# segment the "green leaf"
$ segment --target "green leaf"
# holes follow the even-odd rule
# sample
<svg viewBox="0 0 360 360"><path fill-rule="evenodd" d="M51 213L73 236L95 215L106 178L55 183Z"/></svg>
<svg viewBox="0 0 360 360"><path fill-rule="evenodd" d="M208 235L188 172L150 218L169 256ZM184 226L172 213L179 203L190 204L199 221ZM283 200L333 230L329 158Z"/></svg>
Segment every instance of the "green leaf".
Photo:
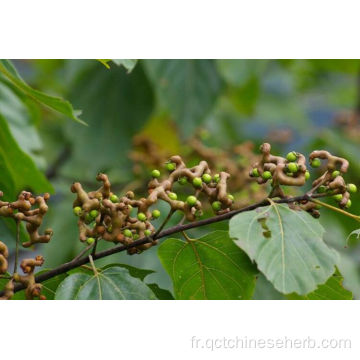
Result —
<svg viewBox="0 0 360 360"><path fill-rule="evenodd" d="M78 273L68 276L59 286L56 292L55 299L58 300L140 300L138 299L146 300L157 299L148 286L138 279L130 276L129 271L122 267L114 266L100 271L96 274L91 275L83 273Z"/></svg>
<svg viewBox="0 0 360 360"><path fill-rule="evenodd" d="M353 296L351 292L345 289L342 285L343 281L343 278L337 269L335 272L328 280L325 284L321 285L314 291L304 296L300 296L296 294L291 294L287 296L288 299L293 300L352 300Z"/></svg>
<svg viewBox="0 0 360 360"><path fill-rule="evenodd" d="M306 212L291 210L287 205L271 203L271 205L251 211L238 214L230 220L230 236L235 239L235 243L248 254L251 259L256 261L258 268L279 291L286 294L294 292L304 295L316 289L318 285L324 283L333 274L337 256L335 250L329 248L323 241L324 229L319 222Z"/></svg>
<svg viewBox="0 0 360 360"><path fill-rule="evenodd" d="M115 182L118 176L126 176L126 171L132 171L128 163L127 153L132 143L132 138L144 125L153 111L153 93L141 66L137 66L130 75L126 74L122 68L114 67L109 71L95 61L92 66L81 72L72 90L70 97L75 105L83 108L89 127L80 127L73 123L67 123L67 134L74 145L72 157L64 167L64 175L79 179L93 179L95 174L100 171L106 171ZM109 169L117 171L116 175L109 173ZM126 178L121 180L127 182Z"/></svg>
<svg viewBox="0 0 360 360"><path fill-rule="evenodd" d="M82 124L86 125L87 124L77 117L80 115L81 111L73 109L71 103L61 98L48 95L32 88L22 79L13 65L9 60L0 60L0 71L5 77L9 79L14 86L15 86L25 94L32 99L48 107L51 109L61 113L66 116Z"/></svg>
<svg viewBox="0 0 360 360"><path fill-rule="evenodd" d="M157 298L157 299L162 300L174 300L174 298L170 291L160 288L157 283L153 283L151 284L147 284L147 285L153 292Z"/></svg>
<svg viewBox="0 0 360 360"><path fill-rule="evenodd" d="M133 70L137 63L137 60L135 59L112 59L112 60L115 64L119 66L123 66L127 71L129 73Z"/></svg>
<svg viewBox="0 0 360 360"><path fill-rule="evenodd" d="M227 231L215 231L198 239L185 242L174 238L168 239L159 247L158 254L161 262L173 281L174 290L176 299L251 299L255 286L255 280L256 270L247 257L230 239Z"/></svg>
<svg viewBox="0 0 360 360"><path fill-rule="evenodd" d="M102 270L106 269L110 267L116 266L124 268L128 270L130 275L131 276L140 279L142 282L145 278L145 277L155 272L154 270L147 269L143 269L139 268L126 264L122 264L112 263L114 264L109 264L103 267Z"/></svg>
<svg viewBox="0 0 360 360"><path fill-rule="evenodd" d="M213 107L216 100L222 88L222 82L218 74L213 60L146 60L145 62L148 75L156 88L160 105L169 110L171 114L182 131L182 135L191 136L194 129L202 123L206 116Z"/></svg>
<svg viewBox="0 0 360 360"><path fill-rule="evenodd" d="M0 190L4 191L4 199L15 200L16 193L21 190L30 188L32 191L40 193L43 192L52 192L53 188L44 175L38 170L29 156L22 151L12 136L7 123L0 113L0 166L1 170L0 185Z"/></svg>

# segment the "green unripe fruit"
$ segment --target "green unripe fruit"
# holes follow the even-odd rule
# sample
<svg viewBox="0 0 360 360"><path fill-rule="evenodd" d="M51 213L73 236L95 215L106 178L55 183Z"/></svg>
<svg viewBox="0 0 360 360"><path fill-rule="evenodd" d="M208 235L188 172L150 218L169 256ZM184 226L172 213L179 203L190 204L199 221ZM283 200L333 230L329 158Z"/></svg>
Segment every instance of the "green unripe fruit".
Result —
<svg viewBox="0 0 360 360"><path fill-rule="evenodd" d="M133 207L129 204L127 206L130 212L131 210L132 212Z"/></svg>
<svg viewBox="0 0 360 360"><path fill-rule="evenodd" d="M92 216L91 217L90 213L87 213L85 216L85 221L86 223L90 223L94 220Z"/></svg>
<svg viewBox="0 0 360 360"><path fill-rule="evenodd" d="M187 197L186 202L189 206L193 206L197 203L197 199L196 197L191 195L192 196L189 196Z"/></svg>
<svg viewBox="0 0 360 360"><path fill-rule="evenodd" d="M74 208L73 207L73 212L76 216L80 216L81 212L82 212L82 208L78 206Z"/></svg>
<svg viewBox="0 0 360 360"><path fill-rule="evenodd" d="M142 221L146 221L147 219L146 215L143 213L139 213L137 216L138 220Z"/></svg>
<svg viewBox="0 0 360 360"><path fill-rule="evenodd" d="M272 177L272 175L270 171L264 171L262 175L262 178L266 180L271 179Z"/></svg>
<svg viewBox="0 0 360 360"><path fill-rule="evenodd" d="M118 203L119 201L119 199L117 195L113 194L110 196L110 201L113 203Z"/></svg>
<svg viewBox="0 0 360 360"><path fill-rule="evenodd" d="M220 179L220 175L219 174L215 174L213 178L213 179L215 183L219 183Z"/></svg>
<svg viewBox="0 0 360 360"><path fill-rule="evenodd" d="M212 178L210 174L203 174L202 177L202 181L203 179L204 183L209 184L211 182Z"/></svg>
<svg viewBox="0 0 360 360"><path fill-rule="evenodd" d="M296 161L297 157L296 152L292 151L293 152L289 152L286 157L286 158L289 162L293 162Z"/></svg>
<svg viewBox="0 0 360 360"><path fill-rule="evenodd" d="M341 201L343 196L341 195L343 194L336 194L332 196L334 200L337 200L335 201L340 202Z"/></svg>
<svg viewBox="0 0 360 360"><path fill-rule="evenodd" d="M345 206L346 208L350 208L352 204L351 200L349 199L346 204Z"/></svg>
<svg viewBox="0 0 360 360"><path fill-rule="evenodd" d="M320 210L322 207L320 204L316 204L315 209Z"/></svg>
<svg viewBox="0 0 360 360"><path fill-rule="evenodd" d="M170 172L174 171L176 168L176 164L171 162L167 163L166 164L166 169Z"/></svg>
<svg viewBox="0 0 360 360"><path fill-rule="evenodd" d="M110 233L112 233L112 229L113 231L111 224L109 227L108 225L107 231Z"/></svg>
<svg viewBox="0 0 360 360"><path fill-rule="evenodd" d="M123 232L124 236L130 238L134 237L133 236L132 231L128 229L125 229Z"/></svg>
<svg viewBox="0 0 360 360"><path fill-rule="evenodd" d="M212 207L214 211L218 211L221 210L222 206L221 202L217 201L215 201L212 203Z"/></svg>
<svg viewBox="0 0 360 360"><path fill-rule="evenodd" d="M334 178L335 178L340 175L340 171L336 170L334 171L333 171L331 175L333 179Z"/></svg>
<svg viewBox="0 0 360 360"><path fill-rule="evenodd" d="M320 159L316 158L312 159L312 160L310 164L313 168L317 168L321 166L321 162Z"/></svg>
<svg viewBox="0 0 360 360"><path fill-rule="evenodd" d="M161 213L159 210L156 209L152 211L152 217L156 219L160 217Z"/></svg>
<svg viewBox="0 0 360 360"><path fill-rule="evenodd" d="M148 229L147 228L144 232L144 235L147 237L151 235L151 231Z"/></svg>
<svg viewBox="0 0 360 360"><path fill-rule="evenodd" d="M327 191L327 187L323 185L321 185L317 190L318 193L325 193Z"/></svg>
<svg viewBox="0 0 360 360"><path fill-rule="evenodd" d="M199 177L195 177L192 182L195 187L201 187L202 185L202 179Z"/></svg>
<svg viewBox="0 0 360 360"><path fill-rule="evenodd" d="M252 176L257 177L261 176L260 175L257 168L253 168L255 169L252 169Z"/></svg>
<svg viewBox="0 0 360 360"><path fill-rule="evenodd" d="M90 245L94 243L95 241L96 240L92 237L89 237L89 239L88 237L86 241L88 245Z"/></svg>
<svg viewBox="0 0 360 360"><path fill-rule="evenodd" d="M137 233L133 235L133 239L135 240L139 239L139 233L138 235Z"/></svg>
<svg viewBox="0 0 360 360"><path fill-rule="evenodd" d="M232 194L228 194L228 198L232 201L234 201L234 196Z"/></svg>
<svg viewBox="0 0 360 360"><path fill-rule="evenodd" d="M179 184L182 185L186 185L187 183L188 182L186 177L182 177L178 179Z"/></svg>
<svg viewBox="0 0 360 360"><path fill-rule="evenodd" d="M348 184L347 187L348 192L352 193L356 193L357 191L357 186L354 184Z"/></svg>
<svg viewBox="0 0 360 360"><path fill-rule="evenodd" d="M310 177L310 172L307 170L306 169L305 176L305 180L307 181Z"/></svg>
<svg viewBox="0 0 360 360"><path fill-rule="evenodd" d="M168 197L172 200L177 200L177 194L173 192L169 192L168 195Z"/></svg>
<svg viewBox="0 0 360 360"><path fill-rule="evenodd" d="M159 170L155 169L153 171L152 169L151 176L154 178L159 178L161 174Z"/></svg>
<svg viewBox="0 0 360 360"><path fill-rule="evenodd" d="M98 216L99 212L96 210L91 210L90 212L90 216L94 219Z"/></svg>
<svg viewBox="0 0 360 360"><path fill-rule="evenodd" d="M288 170L292 173L296 173L298 170L298 165L296 163L292 162L288 164L287 165Z"/></svg>

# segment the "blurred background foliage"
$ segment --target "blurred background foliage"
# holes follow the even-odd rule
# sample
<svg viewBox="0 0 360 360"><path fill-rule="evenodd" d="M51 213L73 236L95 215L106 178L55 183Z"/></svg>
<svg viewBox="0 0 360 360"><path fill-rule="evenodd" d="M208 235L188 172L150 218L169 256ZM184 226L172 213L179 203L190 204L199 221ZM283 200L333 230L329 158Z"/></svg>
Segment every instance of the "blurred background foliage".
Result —
<svg viewBox="0 0 360 360"><path fill-rule="evenodd" d="M51 207L46 225L53 228L54 236L50 244L35 250L45 256L47 269L69 260L79 252L83 246L77 239L76 217L72 213L73 194L68 190L72 182L80 180L88 190L97 187L95 176L99 171L107 173L119 195L129 189L135 189L138 196L143 193L152 168L163 164L168 156L177 153L184 156L190 165L202 158L199 144L212 149L220 162L233 157L244 170L250 163L245 159L264 141L271 142L275 151L283 153L294 150L307 154L314 149L323 148L348 159L351 165L347 180L360 185L360 60L102 60L16 60L12 62L21 76L31 88L70 101L74 109L82 109L81 116L63 104L41 106L42 99L20 84L15 85L4 72L0 72L0 189L4 191L4 198L14 199L19 191L24 187L36 192L52 192ZM360 298L360 243L355 237L346 245L347 235L359 226L350 219L324 209L320 220L326 230L325 240L339 250L338 266L344 278L344 286L352 291L356 298ZM149 282L157 282L161 287L171 289L170 279L162 268L154 247L140 255L130 256L123 253L115 255L110 259L103 259L102 263L119 262L157 271L147 278ZM243 204L264 195L256 186L243 182L244 171L233 184L233 194ZM255 299L281 299L282 295L276 292L270 283L261 274L255 293ZM13 224L0 220L0 237L10 246L14 243ZM226 222L190 231L194 238L215 229L227 229ZM351 211L360 214L359 195L355 194ZM74 120L79 118L86 122L88 127ZM166 203L162 205L162 214L166 213ZM180 221L175 215L173 222ZM245 148L236 146L245 143Z"/></svg>

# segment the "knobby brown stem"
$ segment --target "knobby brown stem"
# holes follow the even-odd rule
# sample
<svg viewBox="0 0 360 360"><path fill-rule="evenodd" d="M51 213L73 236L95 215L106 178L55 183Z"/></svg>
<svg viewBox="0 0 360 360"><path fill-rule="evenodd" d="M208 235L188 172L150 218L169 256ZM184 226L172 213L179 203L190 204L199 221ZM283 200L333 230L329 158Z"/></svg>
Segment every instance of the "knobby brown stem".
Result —
<svg viewBox="0 0 360 360"><path fill-rule="evenodd" d="M158 239L177 233L191 229L230 219L234 216L240 213L250 211L270 204L269 198L264 200L259 202L242 208L209 218L185 224L179 224L170 228L163 230L151 238L145 237L137 240L128 245L119 245L112 248L97 253L91 256L93 261L109 256L152 241ZM36 276L36 283L40 283L76 268L86 264L90 262L89 255L81 258L77 258L54 269ZM326 194L315 194L310 197L308 194L294 197L275 200L271 201L275 203L289 203L300 202L305 200L310 201L313 199L329 196L330 195ZM14 291L17 292L24 289L23 284L16 284ZM1 291L0 296L3 296L3 291Z"/></svg>

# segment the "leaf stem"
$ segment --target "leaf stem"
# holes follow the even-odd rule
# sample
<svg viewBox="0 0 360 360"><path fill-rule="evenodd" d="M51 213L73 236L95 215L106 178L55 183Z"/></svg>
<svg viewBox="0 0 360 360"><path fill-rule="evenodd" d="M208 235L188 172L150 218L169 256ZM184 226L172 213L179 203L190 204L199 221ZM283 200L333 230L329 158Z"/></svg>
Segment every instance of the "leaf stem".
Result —
<svg viewBox="0 0 360 360"><path fill-rule="evenodd" d="M360 216L355 215L344 210L331 205L315 199L310 199L310 201L337 212L342 214L355 220L359 222L360 222Z"/></svg>

